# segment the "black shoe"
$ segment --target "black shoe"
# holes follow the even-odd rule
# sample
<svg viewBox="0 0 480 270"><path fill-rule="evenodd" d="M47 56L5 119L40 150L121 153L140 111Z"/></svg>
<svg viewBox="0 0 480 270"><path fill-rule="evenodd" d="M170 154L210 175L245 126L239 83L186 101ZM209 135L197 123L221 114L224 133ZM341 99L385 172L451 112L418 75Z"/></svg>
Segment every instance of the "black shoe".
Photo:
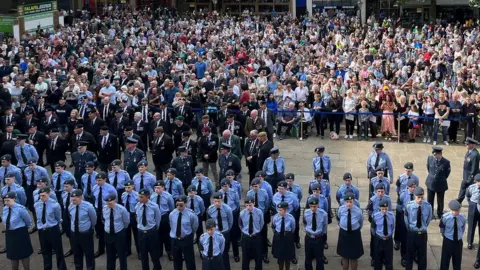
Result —
<svg viewBox="0 0 480 270"><path fill-rule="evenodd" d="M300 242L296 242L298 243L295 243L296 248L299 249L301 248L301 246Z"/></svg>
<svg viewBox="0 0 480 270"><path fill-rule="evenodd" d="M407 263L405 259L402 259L401 262L402 267L406 267Z"/></svg>
<svg viewBox="0 0 480 270"><path fill-rule="evenodd" d="M476 261L473 266L475 269L479 269L480 267L480 261Z"/></svg>
<svg viewBox="0 0 480 270"><path fill-rule="evenodd" d="M99 257L105 253L104 251L100 252L102 251L98 251L94 254L94 258L98 258Z"/></svg>
<svg viewBox="0 0 480 270"><path fill-rule="evenodd" d="M5 233L6 232L5 228L3 231L2 229L2 233Z"/></svg>
<svg viewBox="0 0 480 270"><path fill-rule="evenodd" d="M416 256L415 255L413 259L416 264L418 264L418 257Z"/></svg>
<svg viewBox="0 0 480 270"><path fill-rule="evenodd" d="M42 250L41 249L36 253L40 255L42 254ZM64 255L64 257L65 257L65 256Z"/></svg>
<svg viewBox="0 0 480 270"><path fill-rule="evenodd" d="M0 250L0 254L6 253L6 248L4 248Z"/></svg>
<svg viewBox="0 0 480 270"><path fill-rule="evenodd" d="M35 227L29 230L29 234L32 234L38 231L37 227L35 225Z"/></svg>
<svg viewBox="0 0 480 270"><path fill-rule="evenodd" d="M397 242L395 242L394 248L395 250L399 250L400 248L400 244Z"/></svg>
<svg viewBox="0 0 480 270"><path fill-rule="evenodd" d="M195 238L193 242L193 244L197 244L198 242L198 238Z"/></svg>
<svg viewBox="0 0 480 270"><path fill-rule="evenodd" d="M238 256L234 256L234 261L238 263L240 261L240 257Z"/></svg>
<svg viewBox="0 0 480 270"><path fill-rule="evenodd" d="M268 238L267 241L267 246L270 247L272 246L272 244L270 240Z"/></svg>
<svg viewBox="0 0 480 270"><path fill-rule="evenodd" d="M128 252L125 254L126 256L127 257L133 254L132 253L130 250L129 252Z"/></svg>
<svg viewBox="0 0 480 270"><path fill-rule="evenodd" d="M174 260L173 255L172 255L169 253L167 253L167 254L169 261L173 261Z"/></svg>
<svg viewBox="0 0 480 270"><path fill-rule="evenodd" d="M297 264L298 262L299 261L295 258L296 259L292 259L291 262L293 264Z"/></svg>
<svg viewBox="0 0 480 270"><path fill-rule="evenodd" d="M142 260L142 258L140 254L138 254L137 258L139 259L137 260Z"/></svg>
<svg viewBox="0 0 480 270"><path fill-rule="evenodd" d="M64 235L64 230L62 228L60 231L61 236L63 233Z"/></svg>
<svg viewBox="0 0 480 270"><path fill-rule="evenodd" d="M371 263L372 268L375 264L375 262L372 258Z"/></svg>
<svg viewBox="0 0 480 270"><path fill-rule="evenodd" d="M467 248L470 250L474 249L473 248L473 244L468 244Z"/></svg>
<svg viewBox="0 0 480 270"><path fill-rule="evenodd" d="M72 249L71 249L67 251L64 255L65 258L71 256L73 253Z"/></svg>
<svg viewBox="0 0 480 270"><path fill-rule="evenodd" d="M270 262L268 256L264 256L263 261L264 263L268 264Z"/></svg>
<svg viewBox="0 0 480 270"><path fill-rule="evenodd" d="M328 243L325 242L324 245L324 249L328 249L329 248Z"/></svg>
<svg viewBox="0 0 480 270"><path fill-rule="evenodd" d="M326 256L324 256L323 259L324 264L328 264L328 258L327 260Z"/></svg>

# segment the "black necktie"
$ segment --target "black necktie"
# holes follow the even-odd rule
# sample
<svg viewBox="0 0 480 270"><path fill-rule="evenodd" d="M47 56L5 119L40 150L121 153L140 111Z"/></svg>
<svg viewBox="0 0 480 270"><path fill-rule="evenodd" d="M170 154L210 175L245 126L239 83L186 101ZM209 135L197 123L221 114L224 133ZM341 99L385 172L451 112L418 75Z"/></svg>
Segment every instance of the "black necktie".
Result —
<svg viewBox="0 0 480 270"><path fill-rule="evenodd" d="M377 154L374 167L373 169L376 170L377 166L378 167L380 159L380 155L378 154Z"/></svg>
<svg viewBox="0 0 480 270"><path fill-rule="evenodd" d="M250 152L250 157L253 153L253 152L255 145L255 141L252 141L251 143L250 150L249 154Z"/></svg>
<svg viewBox="0 0 480 270"><path fill-rule="evenodd" d="M74 223L74 229L75 233L79 233L80 232L79 229L79 214L80 208L79 206L81 205L77 205L76 208L75 218Z"/></svg>
<svg viewBox="0 0 480 270"><path fill-rule="evenodd" d="M11 221L10 223L11 217L12 209L13 208L9 207L8 213L6 221L6 230L9 230L10 229Z"/></svg>
<svg viewBox="0 0 480 270"><path fill-rule="evenodd" d="M34 186L35 182L34 180L35 176L35 171L36 170L32 169L31 176L31 181L30 185L33 186Z"/></svg>
<svg viewBox="0 0 480 270"><path fill-rule="evenodd" d="M387 215L385 214L383 218L383 232L384 236L388 236L388 226Z"/></svg>
<svg viewBox="0 0 480 270"><path fill-rule="evenodd" d="M224 197L224 203L228 205L228 192L225 192Z"/></svg>
<svg viewBox="0 0 480 270"><path fill-rule="evenodd" d="M207 254L208 257L211 258L213 257L213 236L210 236L209 239L209 244Z"/></svg>
<svg viewBox="0 0 480 270"><path fill-rule="evenodd" d="M253 212L250 212L249 217L249 224L248 231L249 235L252 235L254 231L253 220Z"/></svg>
<svg viewBox="0 0 480 270"><path fill-rule="evenodd" d="M283 235L285 234L285 218L283 215L281 222L280 234Z"/></svg>
<svg viewBox="0 0 480 270"><path fill-rule="evenodd" d="M24 163L25 164L27 164L28 161L24 151L24 148L22 147L20 147L21 154L22 160Z"/></svg>
<svg viewBox="0 0 480 270"><path fill-rule="evenodd" d="M312 219L312 231L315 232L316 232L317 228L317 225L316 212L313 212Z"/></svg>
<svg viewBox="0 0 480 270"><path fill-rule="evenodd" d="M98 196L97 201L98 199L97 203L98 207L97 205L97 210L101 211L100 210L102 209L102 205L103 195L102 188L100 185L99 190Z"/></svg>
<svg viewBox="0 0 480 270"><path fill-rule="evenodd" d="M176 232L176 236L177 238L181 238L181 231L182 223L181 225L182 221L182 212L179 212L177 222Z"/></svg>
<svg viewBox="0 0 480 270"><path fill-rule="evenodd" d="M7 178L6 177L7 171L8 171L7 167L4 167L4 170L3 179Z"/></svg>
<svg viewBox="0 0 480 270"><path fill-rule="evenodd" d="M91 195L92 191L91 190L91 174L88 174L87 185L87 195Z"/></svg>
<svg viewBox="0 0 480 270"><path fill-rule="evenodd" d="M42 224L46 224L46 202L44 202L43 205L42 215L41 220Z"/></svg>
<svg viewBox="0 0 480 270"><path fill-rule="evenodd" d="M118 172L115 172L115 174L113 182L113 187L116 188L117 188L118 180Z"/></svg>
<svg viewBox="0 0 480 270"><path fill-rule="evenodd" d="M169 181L169 192L172 196L172 194L173 180L174 179L170 180Z"/></svg>
<svg viewBox="0 0 480 270"><path fill-rule="evenodd" d="M130 194L127 194L126 203L125 202L125 207L130 214L130 201L129 203Z"/></svg>
<svg viewBox="0 0 480 270"><path fill-rule="evenodd" d="M281 198L281 202L284 202L285 198L285 195L282 195Z"/></svg>
<svg viewBox="0 0 480 270"><path fill-rule="evenodd" d="M110 213L110 233L113 234L115 233L114 220L114 212L113 208L111 208Z"/></svg>
<svg viewBox="0 0 480 270"><path fill-rule="evenodd" d="M60 188L61 182L61 173L59 173L57 177L55 188L57 192L59 192L61 187Z"/></svg>
<svg viewBox="0 0 480 270"><path fill-rule="evenodd" d="M410 195L410 201L414 200L414 195L412 192Z"/></svg>
<svg viewBox="0 0 480 270"><path fill-rule="evenodd" d="M202 179L200 178L198 179L197 192L200 197L202 194Z"/></svg>
<svg viewBox="0 0 480 270"><path fill-rule="evenodd" d="M258 200L258 192L255 192L255 200L254 207L258 208L259 207Z"/></svg>
<svg viewBox="0 0 480 270"><path fill-rule="evenodd" d="M325 172L323 163L323 159L324 158L320 157L320 169L323 174Z"/></svg>
<svg viewBox="0 0 480 270"><path fill-rule="evenodd" d="M70 204L70 192L68 192L67 195L65 206L65 207L67 210Z"/></svg>
<svg viewBox="0 0 480 270"><path fill-rule="evenodd" d="M145 228L147 224L147 217L146 206L144 203L143 208L142 220L142 224Z"/></svg>
<svg viewBox="0 0 480 270"><path fill-rule="evenodd" d="M161 201L161 197L160 194L157 194L157 197L156 202L159 207L160 205Z"/></svg>
<svg viewBox="0 0 480 270"><path fill-rule="evenodd" d="M273 176L276 177L277 177L278 173L277 164L275 158L273 161Z"/></svg>
<svg viewBox="0 0 480 270"><path fill-rule="evenodd" d="M218 228L221 233L223 230L223 225L221 213L221 208L217 208L217 218Z"/></svg>
<svg viewBox="0 0 480 270"><path fill-rule="evenodd" d="M422 211L421 206L418 206L417 213L417 217L416 226L417 228L421 228L422 226Z"/></svg>
<svg viewBox="0 0 480 270"><path fill-rule="evenodd" d="M143 189L144 187L144 176L142 173L141 175L140 179L141 177L140 182L140 189Z"/></svg>
<svg viewBox="0 0 480 270"><path fill-rule="evenodd" d="M347 231L350 232L352 231L352 220L351 209L348 209L347 222Z"/></svg>
<svg viewBox="0 0 480 270"><path fill-rule="evenodd" d="M193 212L194 210L194 198L191 198L190 203L190 208Z"/></svg>
<svg viewBox="0 0 480 270"><path fill-rule="evenodd" d="M458 234L458 230L457 217L454 217L454 226L453 231L454 229L453 235L453 239L454 241L458 241L459 239Z"/></svg>

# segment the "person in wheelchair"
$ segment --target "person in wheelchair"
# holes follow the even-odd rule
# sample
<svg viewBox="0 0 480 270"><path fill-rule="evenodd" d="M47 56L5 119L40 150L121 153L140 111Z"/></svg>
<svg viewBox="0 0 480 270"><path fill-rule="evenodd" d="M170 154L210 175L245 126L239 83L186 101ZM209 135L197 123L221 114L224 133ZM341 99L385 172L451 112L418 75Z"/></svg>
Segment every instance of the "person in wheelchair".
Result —
<svg viewBox="0 0 480 270"><path fill-rule="evenodd" d="M281 114L281 116L278 125L278 131L279 139L281 140L285 138L286 136L290 136L290 132L294 124L297 119L297 113L295 109L295 104L296 103L292 102L288 104L288 108L284 110ZM284 134L282 136L282 127L284 126L288 127L287 128Z"/></svg>
<svg viewBox="0 0 480 270"><path fill-rule="evenodd" d="M312 120L312 115L310 109L305 107L305 106L304 102L300 102L297 114L298 127L298 131L299 137L303 138L307 138L309 135L309 127L311 126Z"/></svg>

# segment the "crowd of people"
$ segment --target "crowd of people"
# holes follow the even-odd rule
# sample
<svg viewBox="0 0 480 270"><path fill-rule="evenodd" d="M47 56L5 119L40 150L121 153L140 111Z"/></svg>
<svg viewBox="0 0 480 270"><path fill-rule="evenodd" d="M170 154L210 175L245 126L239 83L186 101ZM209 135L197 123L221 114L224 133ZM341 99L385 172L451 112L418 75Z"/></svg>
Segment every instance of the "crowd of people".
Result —
<svg viewBox="0 0 480 270"><path fill-rule="evenodd" d="M396 136L400 141L432 143L434 156L428 159L427 202L410 163L405 164L406 173L397 180L398 204L394 215L389 194L393 178L393 168L379 141L366 164L370 183L368 211L372 229L371 246L372 267L392 269L393 248L401 250L401 264L410 270L415 259L421 269L426 269L427 228L433 216L433 200L437 196L437 214L444 239L441 268L446 270L452 257L455 270L461 266L462 237L467 219L458 211L465 196L469 202L468 248L472 250L475 224L478 220L478 153L476 149L480 80L477 76L479 58L476 24L443 23L405 28L388 19L377 21L372 15L363 26L358 18L342 14L316 14L298 19L288 14L263 17L247 14L239 18L213 13L197 13L179 17L172 11L143 9L133 10L127 6L106 6L94 15L85 10L69 24L53 31L40 29L17 40L9 38L0 42L1 169L4 204L2 219L6 230L5 252L14 269L30 269L29 258L33 252L29 233L38 232L45 269L52 269L52 249L55 254L58 269L66 269L64 258L74 254L75 269L83 269L83 257L89 270L95 268L95 259L107 252L107 269L115 269L117 256L121 269L127 269L127 258L135 247L143 269L149 269L149 256L155 269L161 269L159 258L165 254L180 270L184 260L188 269L195 269L194 243L200 247L203 269L230 269L230 246L235 262L239 262L242 248L242 269L248 269L252 258L256 269L269 262L269 247L281 270L298 263L295 249L301 248L299 230L305 230L305 269L312 269L312 261L316 260L316 269L322 269L328 261L323 252L327 247L327 225L332 222L331 196L341 205L336 214L340 228L337 253L342 257L343 269L357 269L363 248L360 230L363 225L358 189L351 184L352 174L344 174L345 183L334 195L328 182L331 163L322 145L315 149L317 155L312 162L314 180L309 187L305 212L301 213L302 192L274 144L274 138L285 139L295 134L303 139L316 133L323 140L327 129L329 138L339 139L341 123L345 120L345 139L392 139ZM450 212L444 214L444 198L451 166L437 145L439 131L443 144L458 143L457 133L462 127L467 148L461 194L457 200L449 203ZM248 171L248 191L242 191L242 158ZM70 241L70 249L64 255L61 238L64 233ZM273 241L268 240L268 223L273 227ZM94 252L94 233L98 239L98 251ZM478 255L474 267L480 268ZM66 167L74 167L73 174Z"/></svg>

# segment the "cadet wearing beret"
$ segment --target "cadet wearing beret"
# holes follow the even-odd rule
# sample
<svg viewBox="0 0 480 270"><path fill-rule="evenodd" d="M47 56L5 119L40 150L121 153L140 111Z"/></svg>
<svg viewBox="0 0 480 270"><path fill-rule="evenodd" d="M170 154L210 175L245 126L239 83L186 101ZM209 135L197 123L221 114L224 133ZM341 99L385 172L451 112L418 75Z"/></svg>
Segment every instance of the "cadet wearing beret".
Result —
<svg viewBox="0 0 480 270"><path fill-rule="evenodd" d="M479 142L469 137L465 138L465 143L467 150L467 152L465 156L463 168L463 178L457 200L462 203L465 197L466 190L470 185L474 183L474 179L475 175L479 173L479 169L480 155L476 147Z"/></svg>
<svg viewBox="0 0 480 270"><path fill-rule="evenodd" d="M28 160L37 160L39 159L39 155L36 150L34 146L27 143L26 142L29 136L24 134L21 134L17 135L17 144L14 148L14 153L18 162L17 167L23 170L24 169L28 166Z"/></svg>
<svg viewBox="0 0 480 270"><path fill-rule="evenodd" d="M42 167L37 165L37 160L33 159L29 159L27 164L29 166L24 169L24 173L26 182L25 190L27 198L27 206L30 211L34 214L35 210L33 206L35 202L33 198L33 193L37 187L37 180L41 178L49 178L49 176L46 169ZM36 219L34 215L35 224L36 223Z"/></svg>
<svg viewBox="0 0 480 270"><path fill-rule="evenodd" d="M50 198L51 191L49 187L44 187L39 190L40 197L40 201L37 201L34 208L36 213L37 221L37 225L39 232L39 237L43 260L44 265L44 269L53 269L52 258L52 248L55 252L56 258L56 265L57 269L65 270L67 269L64 257L60 228L60 224L62 223L62 210L60 204L55 200Z"/></svg>
<svg viewBox="0 0 480 270"><path fill-rule="evenodd" d="M174 260L174 269L182 269L183 260L185 262L187 270L195 270L194 246L193 245L194 235L198 228L199 224L197 216L192 210L186 208L187 196L182 195L176 199L176 208L170 213L169 218L171 228L170 233L170 237L172 240L172 253Z"/></svg>
<svg viewBox="0 0 480 270"><path fill-rule="evenodd" d="M263 212L259 209L254 207L254 197L245 197L245 209L242 210L239 215L239 224L241 231L242 235L241 239L242 249L242 270L248 270L250 266L250 259L253 258L255 262L255 270L261 270L263 266L262 261L263 250L262 239L260 233L264 225Z"/></svg>
<svg viewBox="0 0 480 270"><path fill-rule="evenodd" d="M92 192L94 185L95 187L96 182L95 182L97 174L98 174L95 170L95 165L94 163L90 161L85 164L86 170L85 174L83 174L81 179L84 195L85 200L92 203L93 204L95 203L95 199L93 196L93 192Z"/></svg>
<svg viewBox="0 0 480 270"><path fill-rule="evenodd" d="M166 130L165 126L158 126L156 125L150 128L154 128L151 148L153 163L155 167L157 179L163 180L165 174L170 165L173 158L174 148L173 141L171 137L166 134ZM157 113L153 116L156 117ZM159 122L162 120L158 120Z"/></svg>
<svg viewBox="0 0 480 270"><path fill-rule="evenodd" d="M158 232L158 241L160 249L160 257L163 256L163 249L165 246L165 250L170 261L173 261L173 257L171 254L171 243L169 235L170 230L169 217L170 212L174 209L175 205L173 196L166 191L165 181L160 180L155 183L154 191L156 191L151 195L150 200L158 205L160 211L161 219L160 226Z"/></svg>
<svg viewBox="0 0 480 270"><path fill-rule="evenodd" d="M208 209L211 203L211 197L214 191L212 182L208 177L204 175L204 171L203 167L197 167L195 170L195 176L192 180L191 186L193 184L196 188L196 194L201 197L204 203L205 209Z"/></svg>
<svg viewBox="0 0 480 270"><path fill-rule="evenodd" d="M27 200L24 188L20 185L15 182L15 174L13 173L7 173L4 177L4 185L1 189L1 197L5 196L10 192L15 192L16 196L15 198L16 202L23 206L25 206Z"/></svg>
<svg viewBox="0 0 480 270"><path fill-rule="evenodd" d="M320 209L324 210L328 215L329 211L329 204L328 200L323 194L322 188L320 184L316 183L310 186L313 193L309 195L306 201L305 208L306 209L310 208L309 207L309 200L313 198L318 199L319 203L318 204ZM328 236L326 231L324 235L323 233L324 241L324 249L328 249L327 236ZM328 264L328 261L325 255L323 259L324 260L324 264ZM297 248L301 247L299 243L298 242ZM330 220L327 222L331 223L331 221ZM330 215L329 218L330 219Z"/></svg>
<svg viewBox="0 0 480 270"><path fill-rule="evenodd" d="M176 117L175 122L172 126L172 135L174 143L175 148L173 149L178 149L178 147L182 145L182 136L183 132L192 130L191 129L191 128L186 122L185 124L185 120L184 116L180 115Z"/></svg>
<svg viewBox="0 0 480 270"><path fill-rule="evenodd" d="M405 225L404 217L405 211L405 207L408 202L415 200L414 191L418 183L415 179L412 178L407 181L407 189L402 192L398 198L397 202L396 215L395 236L394 234L395 245L394 249L400 248L402 266L406 267L406 259L405 259L407 244L407 229Z"/></svg>
<svg viewBox="0 0 480 270"><path fill-rule="evenodd" d="M231 208L233 217L233 224L230 230L230 242L232 246L234 258L236 262L239 257L239 241L238 241L241 236L240 229L238 225L238 219L240 211L240 197L234 187L227 178L221 181L221 188L219 191L223 196L223 200L225 204L226 204ZM232 186L232 188L229 187Z"/></svg>
<svg viewBox="0 0 480 270"><path fill-rule="evenodd" d="M36 189L33 193L33 199L34 203L35 203L40 200L39 191L43 188L47 186L48 186L49 178L47 177L42 177L37 180L36 183L37 188ZM58 200L54 191L50 188L50 191L49 198L55 201L57 201Z"/></svg>
<svg viewBox="0 0 480 270"><path fill-rule="evenodd" d="M165 187L166 189L173 197L175 199L185 194L184 193L183 183L176 177L177 171L175 168L169 168L167 171L167 176L165 181Z"/></svg>
<svg viewBox="0 0 480 270"><path fill-rule="evenodd" d="M480 174L476 174L474 178L474 183L467 188L466 195L467 200L468 204L468 221L467 246L469 250L473 249L473 245L475 236L475 231L480 221L480 213L479 209L480 203Z"/></svg>
<svg viewBox="0 0 480 270"><path fill-rule="evenodd" d="M386 177L384 176L385 172L385 168L381 166L376 167L376 176L372 178L371 178L370 182L369 191L369 196L373 196L375 193L375 187L379 184L383 184L385 187L385 194L389 195L390 189L390 180Z"/></svg>
<svg viewBox="0 0 480 270"><path fill-rule="evenodd" d="M354 204L355 198L353 193L346 192L343 197L344 204L338 209L337 215L337 219L339 227L339 232L337 248L337 254L342 257L342 264L345 269L357 270L358 266L358 259L364 254L363 243L361 233L361 229L363 226L363 213L361 209Z"/></svg>
<svg viewBox="0 0 480 270"><path fill-rule="evenodd" d="M72 234L71 227L71 222L69 212L69 207L71 203L71 196L72 194L75 189L74 188L76 183L74 179L70 179L65 181L64 185L64 189L61 193L61 196L59 202L62 208L62 216L63 220L62 223L63 233L64 231L67 238L68 238L70 243L70 247L68 251L66 252L65 257L68 257L73 254L72 247L71 239ZM83 192L82 195L83 197Z"/></svg>
<svg viewBox="0 0 480 270"><path fill-rule="evenodd" d="M313 270L312 263L315 258L316 262L316 269L320 270L324 269L324 249L325 239L324 235L327 231L328 221L328 214L323 210L318 207L319 201L317 198L311 198L308 202L310 209L305 210L304 214L303 221L305 232L305 270Z"/></svg>
<svg viewBox="0 0 480 270"><path fill-rule="evenodd" d="M444 214L441 218L439 226L440 227L440 231L443 237L441 260L440 266L440 270L448 270L450 265L451 260L453 264L453 269L461 269L463 242L462 240L466 225L466 219L464 215L460 213L461 205L457 200L451 200L448 205L451 211ZM478 261L478 255L474 268L479 269Z"/></svg>
<svg viewBox="0 0 480 270"><path fill-rule="evenodd" d="M280 156L279 149L275 147L270 150L270 157L269 157L265 160L263 165L262 168L263 170L267 175L266 179L272 186L276 186L278 182L279 182L285 179L286 164L284 158Z"/></svg>
<svg viewBox="0 0 480 270"><path fill-rule="evenodd" d="M125 170L121 169L122 160L116 159L111 162L111 171L108 172L108 183L110 183L117 191L117 198L121 198L121 195L124 193L125 189L125 183L131 180L130 176L129 175Z"/></svg>
<svg viewBox="0 0 480 270"><path fill-rule="evenodd" d="M107 203L102 210L104 225L106 250L107 254L107 270L116 270L116 258L118 257L121 270L127 270L126 247L126 235L125 231L130 223L130 214L124 207L116 202L117 197L117 193L110 193L106 199Z"/></svg>
<svg viewBox="0 0 480 270"><path fill-rule="evenodd" d="M406 162L404 166L405 170L405 173L401 174L397 180L396 184L397 188L396 187L397 195L400 196L403 191L407 189L407 182L411 179L415 180L415 185L418 186L419 184L419 178L413 173L414 169L414 164L410 162Z"/></svg>
<svg viewBox="0 0 480 270"><path fill-rule="evenodd" d="M157 204L149 200L150 196L150 191L146 188L139 190L139 201L135 207L138 230L138 242L140 249L140 254L142 269L149 269L149 253L154 269L161 269L160 258L160 254L158 246L158 230L160 226L161 219L161 215Z"/></svg>
<svg viewBox="0 0 480 270"><path fill-rule="evenodd" d="M135 186L135 190L141 190L145 188L149 190L150 193L153 193L154 187L156 181L155 176L151 173L147 171L148 166L148 162L146 160L142 160L137 163L137 171L132 178L133 181Z"/></svg>
<svg viewBox="0 0 480 270"><path fill-rule="evenodd" d="M443 157L442 153L443 149L442 147L434 146L432 148L432 156L428 156L427 161L427 167L428 175L426 180L427 192L427 198L428 202L432 207L433 212L433 205L436 194L437 196L437 216L440 217L443 215L444 205L444 196L445 192L448 188L447 178L449 177L451 170L450 161Z"/></svg>
<svg viewBox="0 0 480 270"><path fill-rule="evenodd" d="M241 172L242 168L240 160L240 158L235 155L231 153L231 145L230 145L226 143L222 143L220 147L220 155L218 159L219 169L219 179L222 179L226 177L226 175L227 171L232 170L235 172L235 178L241 181Z"/></svg>
<svg viewBox="0 0 480 270"><path fill-rule="evenodd" d="M323 178L329 180L329 175L331 168L332 164L331 163L330 157L326 155L324 155L325 149L326 148L322 145L315 147L315 152L317 155L312 160L312 168L314 173L319 170L323 172Z"/></svg>
<svg viewBox="0 0 480 270"><path fill-rule="evenodd" d="M80 189L76 189L71 194L71 202L72 202L68 208L71 224L70 223L71 237L71 241L74 257L74 264L79 269L83 269L83 261L85 256L86 268L89 269L95 269L94 246L94 237L93 228L95 227L97 220L96 212L92 204L83 200L83 194Z"/></svg>
<svg viewBox="0 0 480 270"><path fill-rule="evenodd" d="M23 183L22 172L16 165L11 164L12 158L12 156L8 154L4 154L0 159L2 164L2 166L0 169L0 176L4 178L7 173L13 173L15 176L15 182L20 185L24 184Z"/></svg>
<svg viewBox="0 0 480 270"><path fill-rule="evenodd" d="M385 177L390 178L390 181L393 181L393 168L392 163L387 153L383 152L383 147L384 149L383 143L379 142L375 142L373 146L373 150L370 154L367 160L367 173L369 180L376 176L376 169L380 166L385 169Z"/></svg>
<svg viewBox="0 0 480 270"><path fill-rule="evenodd" d="M134 184L132 180L125 182L125 191L121 197L121 203L125 208L128 212L130 216L130 222L126 229L126 257L132 254L131 248L132 244L132 235L133 233L134 242L139 260L140 258L140 252L138 244L138 232L137 221L135 212L135 208L139 200L139 196L138 192L134 190Z"/></svg>
<svg viewBox="0 0 480 270"><path fill-rule="evenodd" d="M265 172L261 171L259 171L255 173L255 179L256 177L259 181L260 182L259 185L260 188L266 190L270 200L271 202L273 198L273 190L271 185L266 181L265 180L267 176Z"/></svg>
<svg viewBox="0 0 480 270"><path fill-rule="evenodd" d="M193 157L188 155L188 152L185 146L180 146L178 149L178 156L172 160L171 167L176 170L175 177L182 182L182 190L186 190L191 183L193 176L194 166ZM168 169L167 171L167 179L168 177ZM171 194L176 196L178 194Z"/></svg>
<svg viewBox="0 0 480 270"><path fill-rule="evenodd" d="M270 209L271 203L268 194L264 189L260 188L260 180L255 177L251 183L252 189L249 190L246 195L254 198L254 206L262 211L264 218L264 226L261 231L262 237L262 241L264 249L264 261L268 259L268 244L269 246L267 225L271 222Z"/></svg>
<svg viewBox="0 0 480 270"><path fill-rule="evenodd" d="M358 188L354 185L353 186L352 181L353 179L352 174L347 172L348 173L345 173L343 177L344 183L339 188L336 193L336 197L337 203L341 204L340 203L340 200L344 198L345 193L348 191L352 191L354 194L356 200L359 200L359 192Z"/></svg>
<svg viewBox="0 0 480 270"><path fill-rule="evenodd" d="M130 138L126 138L126 148L124 152L124 168L128 173L133 180L134 175L138 172L137 167L138 163L141 161L146 160L146 157L145 152L138 148L137 147L138 140L136 139Z"/></svg>
<svg viewBox="0 0 480 270"><path fill-rule="evenodd" d="M95 168L98 164L97 157L95 153L87 150L87 146L89 143L85 141L77 141L77 151L72 154L72 165L75 166L74 176L80 189L82 189L81 182L82 177L86 172L86 166L85 166L87 162L93 162L95 166Z"/></svg>
<svg viewBox="0 0 480 270"><path fill-rule="evenodd" d="M330 184L328 179L324 179L323 176L323 172L321 171L316 171L314 174L314 180L311 181L309 187L309 194L312 194L311 186L315 184L320 184L321 186L322 193L326 198L328 202L328 210L327 212L329 216L328 222L331 223L332 221L333 214L331 210L331 189ZM326 248L328 248L327 245Z"/></svg>
<svg viewBox="0 0 480 270"><path fill-rule="evenodd" d="M55 166L54 166L57 161L66 161L66 152L69 151L69 144L68 140L70 139L67 133L67 137L63 137L59 136L59 129L55 128L50 130L49 136L46 142L47 147L46 152L46 158L47 162L45 165L45 167L50 164L51 172L55 172Z"/></svg>
<svg viewBox="0 0 480 270"><path fill-rule="evenodd" d="M19 269L19 263L22 262L24 269L30 269L30 257L33 252L33 250L28 230L32 222L29 214L26 208L16 202L17 193L15 191L11 191L3 195L5 207L3 209L2 219L5 225L6 253L7 259L11 260L12 264L12 269Z"/></svg>
<svg viewBox="0 0 480 270"><path fill-rule="evenodd" d="M416 187L414 192L415 196L415 200L407 203L405 209L405 214L404 218L407 229L407 237L406 270L411 270L413 267L413 260L416 253L418 260L418 269L426 269L427 265L427 258L426 254L427 244L427 229L432 219L433 215L432 206L424 200L424 190L420 187Z"/></svg>
<svg viewBox="0 0 480 270"><path fill-rule="evenodd" d="M224 270L222 255L224 251L225 245L225 240L222 234L216 230L216 225L215 220L211 219L206 221L206 228L207 232L201 235L199 241L199 249L201 253L202 261L202 270Z"/></svg>
<svg viewBox="0 0 480 270"><path fill-rule="evenodd" d="M374 236L374 258L375 264L374 269L379 270L383 269L384 264L386 269L393 269L393 242L392 238L395 224L395 220L394 215L390 210L389 202L386 198L382 198L378 203L380 210L373 215L373 219L371 229Z"/></svg>
<svg viewBox="0 0 480 270"><path fill-rule="evenodd" d="M293 214L298 207L299 209L299 203L298 198L294 193L287 190L287 188L288 184L284 181L280 181L277 185L277 191L273 197L272 202L274 206L279 204L279 203L283 201L288 203L289 207L287 212L291 214Z"/></svg>
<svg viewBox="0 0 480 270"><path fill-rule="evenodd" d="M277 206L277 214L273 217L272 222L273 237L272 250L272 254L274 258L276 258L280 269L290 269L290 262L292 261L296 262L295 246L294 233L296 229L296 223L295 219L292 215L287 213L288 205L286 202L280 202Z"/></svg>
<svg viewBox="0 0 480 270"><path fill-rule="evenodd" d="M59 161L54 164L55 170L55 171L52 175L52 189L55 191L57 198L61 198L61 194L64 188L64 182L67 180L71 179L75 179L72 173L64 169L67 167L63 161ZM77 183L75 181L75 187L77 187Z"/></svg>
<svg viewBox="0 0 480 270"><path fill-rule="evenodd" d="M199 225L197 230L196 232L196 236L194 242L194 244L198 243L198 241L200 237L203 233L203 226L201 226L205 212L206 209L203 200L200 196L197 195L196 188L194 185L190 185L187 189L187 193L188 197L186 206L196 214L199 221Z"/></svg>

